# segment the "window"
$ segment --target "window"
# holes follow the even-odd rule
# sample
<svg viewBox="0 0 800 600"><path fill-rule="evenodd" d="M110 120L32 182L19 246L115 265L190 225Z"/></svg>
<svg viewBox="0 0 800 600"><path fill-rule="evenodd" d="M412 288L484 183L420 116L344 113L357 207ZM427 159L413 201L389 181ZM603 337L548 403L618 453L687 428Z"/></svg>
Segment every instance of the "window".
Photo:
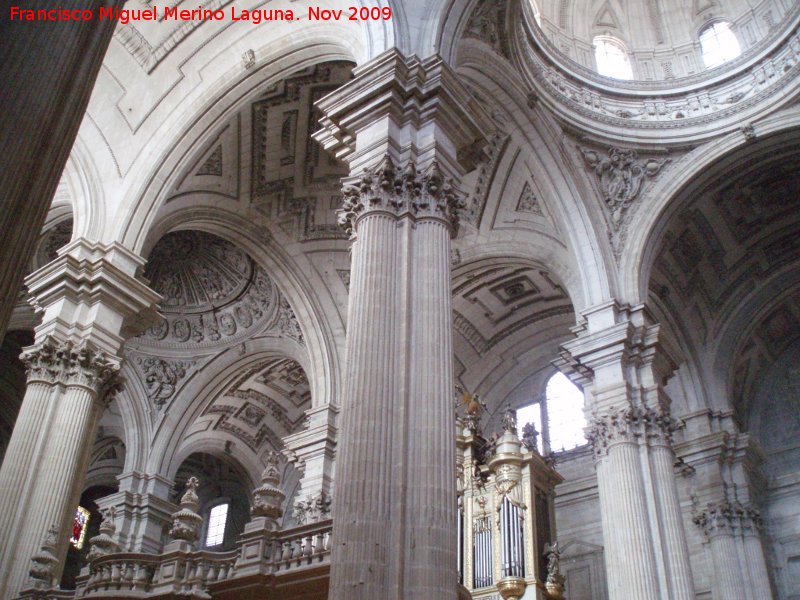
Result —
<svg viewBox="0 0 800 600"><path fill-rule="evenodd" d="M223 543L229 505L225 503L214 506L211 510L209 515L205 546L209 547L216 546Z"/></svg>
<svg viewBox="0 0 800 600"><path fill-rule="evenodd" d="M81 506L78 506L74 515L71 533L70 542L77 550L81 550L84 544L88 523L90 515L90 511Z"/></svg>
<svg viewBox="0 0 800 600"><path fill-rule="evenodd" d="M546 388L545 399L523 407L517 410L518 435L522 437L525 424L533 423L539 435L537 442L538 451L543 454L568 450L586 444L583 428L587 426L583 412L584 398L582 392L561 373L557 373L549 379Z"/></svg>
<svg viewBox="0 0 800 600"><path fill-rule="evenodd" d="M630 62L628 58L627 52L622 42L613 38L601 37L596 37L593 41L597 71L601 75L617 79L625 80L629 80L633 79L633 74Z"/></svg>
<svg viewBox="0 0 800 600"><path fill-rule="evenodd" d="M737 57L742 53L737 39L728 22L716 22L705 27L701 32L699 36L703 61L706 68L712 68L720 65Z"/></svg>

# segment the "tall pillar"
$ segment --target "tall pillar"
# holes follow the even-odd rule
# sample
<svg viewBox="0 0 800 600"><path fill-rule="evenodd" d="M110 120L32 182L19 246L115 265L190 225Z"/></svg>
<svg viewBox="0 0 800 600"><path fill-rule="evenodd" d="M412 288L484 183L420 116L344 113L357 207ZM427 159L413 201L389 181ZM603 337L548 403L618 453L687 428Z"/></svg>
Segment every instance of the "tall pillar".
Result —
<svg viewBox="0 0 800 600"><path fill-rule="evenodd" d="M0 204L3 208L0 217L0 339L4 333L25 272L86 109L95 80L116 24L114 20L97 18L98 7L121 7L125 0L59 0L59 9L93 9L94 18L88 21L11 21L9 11L13 3L4 3L0 27L0 37L3 41L0 65L0 80L5 83L0 98ZM54 9L52 0L30 0L16 5L25 9Z"/></svg>
<svg viewBox="0 0 800 600"><path fill-rule="evenodd" d="M670 401L662 389L677 366L673 350L665 342L658 326L651 323L643 307L631 308L609 303L585 311L583 321L575 330L579 338L565 344L556 365L585 390L587 411L591 414L588 436L595 452L610 600L691 600L695 598L684 526L673 468L672 433L677 425L670 415Z"/></svg>
<svg viewBox="0 0 800 600"><path fill-rule="evenodd" d="M739 432L730 412L715 412L704 410L686 416L687 427L684 441L675 447L680 458L692 471L691 495L694 506L693 522L701 528L714 567L710 574L712 592L714 600L771 600L773 596L763 545L763 524L758 510L760 491L768 487L759 467L764 458L763 453L750 436Z"/></svg>
<svg viewBox="0 0 800 600"><path fill-rule="evenodd" d="M26 281L36 308L43 313L43 322L36 330L35 343L22 354L27 370L27 388L0 474L0 553L0 597L11 598L27 584L31 560L52 526L56 529L55 554L58 561L52 577L58 581L66 554L71 521L81 493L97 424L109 394L116 387L123 338L139 325L150 322L159 296L133 277L144 261L117 244L103 245L77 240L62 250L58 259L29 276Z"/></svg>
<svg viewBox="0 0 800 600"><path fill-rule="evenodd" d="M450 238L456 232L458 196L450 181L464 173L464 149L485 138L489 118L473 108L474 101L439 57L405 59L395 50L356 70L354 80L318 103L324 114L317 140L348 159L354 176L345 187L345 203L339 219L352 234L352 263L348 318L348 355L337 454L330 598L336 600L431 598L457 599L455 496L455 437L452 398L453 390L451 315Z"/></svg>

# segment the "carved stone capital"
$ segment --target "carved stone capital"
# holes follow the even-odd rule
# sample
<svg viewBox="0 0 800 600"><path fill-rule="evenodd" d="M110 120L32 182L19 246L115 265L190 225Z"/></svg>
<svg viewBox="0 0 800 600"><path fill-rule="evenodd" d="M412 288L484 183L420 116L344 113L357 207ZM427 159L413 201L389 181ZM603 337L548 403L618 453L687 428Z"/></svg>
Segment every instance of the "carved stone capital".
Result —
<svg viewBox="0 0 800 600"><path fill-rule="evenodd" d="M451 180L447 179L435 161L422 173L417 172L414 162L410 160L401 170L387 153L377 166L366 169L355 184L346 185L343 189L344 199L343 207L338 213L338 222L351 235L355 232L358 220L366 214L377 212L389 213L398 217L409 216L416 219L438 219L448 224L452 235L456 234L458 226L458 211L466 206L464 200L454 188Z"/></svg>
<svg viewBox="0 0 800 600"><path fill-rule="evenodd" d="M80 386L90 389L100 398L104 398L116 385L119 369L118 361L86 341L76 343L70 340L62 341L49 336L41 343L25 349L20 358L25 366L28 380L68 386Z"/></svg>
<svg viewBox="0 0 800 600"><path fill-rule="evenodd" d="M764 524L759 511L751 505L744 505L736 501L725 500L721 502L708 503L705 510L695 512L693 516L693 522L701 528L709 539L718 535L757 535Z"/></svg>
<svg viewBox="0 0 800 600"><path fill-rule="evenodd" d="M652 446L671 446L673 433L682 426L681 422L671 417L667 409L654 409L647 407L628 407L620 409L613 407L602 414L595 414L590 421L587 431L587 438L593 448L595 459L599 460L607 455L610 448L616 444L645 442Z"/></svg>

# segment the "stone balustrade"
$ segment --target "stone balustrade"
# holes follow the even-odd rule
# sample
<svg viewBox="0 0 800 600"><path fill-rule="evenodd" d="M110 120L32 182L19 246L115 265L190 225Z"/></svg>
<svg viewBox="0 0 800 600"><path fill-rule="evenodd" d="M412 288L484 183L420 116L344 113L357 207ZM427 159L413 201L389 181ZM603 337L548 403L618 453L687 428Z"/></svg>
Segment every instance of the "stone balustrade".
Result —
<svg viewBox="0 0 800 600"><path fill-rule="evenodd" d="M223 590L230 584L240 586L244 579L251 576L251 572L239 567L246 562L252 564L252 557L245 557L244 546L227 552L192 551L176 550L161 554L131 553L115 553L100 557L91 562L78 581L78 587L73 596L68 592L59 591L57 598L164 598L179 595L190 595L197 598L213 598L217 589ZM307 567L329 567L330 557L332 522L327 520L276 532L264 531L266 552L258 558L259 573L268 578L279 579L288 573L295 573ZM261 579L245 585L263 585L265 580Z"/></svg>

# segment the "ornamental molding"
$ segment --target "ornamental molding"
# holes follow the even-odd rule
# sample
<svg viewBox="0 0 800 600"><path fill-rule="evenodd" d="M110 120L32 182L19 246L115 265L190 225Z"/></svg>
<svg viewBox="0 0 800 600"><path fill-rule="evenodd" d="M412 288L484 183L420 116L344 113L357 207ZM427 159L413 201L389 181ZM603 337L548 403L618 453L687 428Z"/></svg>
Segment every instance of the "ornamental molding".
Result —
<svg viewBox="0 0 800 600"><path fill-rule="evenodd" d="M257 334L273 330L303 344L303 336L295 313L268 273L240 248L221 238L201 231L186 230L168 233L155 246L145 274L163 297L159 307L164 317L128 343L131 347L147 352L158 350L183 350L229 346L243 342Z"/></svg>
<svg viewBox="0 0 800 600"><path fill-rule="evenodd" d="M294 506L293 515L298 524L301 525L313 523L331 518L332 497L324 490L315 495L307 497L305 501L299 501Z"/></svg>
<svg viewBox="0 0 800 600"><path fill-rule="evenodd" d="M171 400L175 396L183 381L197 363L193 360L175 360L143 355L132 355L133 361L142 377L142 382L144 386L149 400L158 410L163 409Z"/></svg>
<svg viewBox="0 0 800 600"><path fill-rule="evenodd" d="M616 247L620 244L614 243L622 227L627 226L628 214L641 192L646 181L656 176L670 160L670 158L640 157L637 151L629 148L609 147L605 152L583 146L577 146L583 158L586 168L593 173L600 189L605 213L613 245Z"/></svg>
<svg viewBox="0 0 800 600"><path fill-rule="evenodd" d="M388 153L377 166L365 169L356 183L345 185L343 189L344 199L343 206L338 212L338 222L352 238L356 233L358 221L364 216L377 213L390 214L397 218L410 217L416 220L429 219L440 220L448 226L453 237L457 233L459 221L458 212L465 207L464 198L454 189L452 179L446 178L435 160L424 172L418 173L414 162L410 160L401 170L394 162Z"/></svg>
<svg viewBox="0 0 800 600"><path fill-rule="evenodd" d="M593 414L586 430L586 437L592 448L596 461L606 457L612 447L621 444L636 444L643 443L652 447L659 446L671 447L674 432L685 426L682 421L674 419L666 408L654 409L647 407L632 407L621 408L613 407L601 414Z"/></svg>
<svg viewBox="0 0 800 600"><path fill-rule="evenodd" d="M514 36L523 70L528 73L539 100L544 101L554 113L574 127L601 135L662 142L676 141L685 144L690 138L701 139L738 129L743 121L749 121L768 110L773 110L792 101L800 87L800 5L784 20L788 24L728 66L680 79L652 81L621 81L603 77L562 55L541 31L533 32L532 15L518 13L528 11L526 7L517 6L517 18L510 21L518 23Z"/></svg>
<svg viewBox="0 0 800 600"><path fill-rule="evenodd" d="M107 401L110 392L113 392L118 384L119 360L98 349L89 341L74 342L70 340L62 341L48 335L43 342L24 350L20 357L25 366L28 382L34 381L67 386L80 386L89 389L99 397Z"/></svg>
<svg viewBox="0 0 800 600"><path fill-rule="evenodd" d="M763 527L763 521L760 511L749 504L742 504L737 501L724 500L720 502L712 502L707 504L704 510L695 512L692 519L695 524L702 529L704 533L709 539L718 535L757 535Z"/></svg>

